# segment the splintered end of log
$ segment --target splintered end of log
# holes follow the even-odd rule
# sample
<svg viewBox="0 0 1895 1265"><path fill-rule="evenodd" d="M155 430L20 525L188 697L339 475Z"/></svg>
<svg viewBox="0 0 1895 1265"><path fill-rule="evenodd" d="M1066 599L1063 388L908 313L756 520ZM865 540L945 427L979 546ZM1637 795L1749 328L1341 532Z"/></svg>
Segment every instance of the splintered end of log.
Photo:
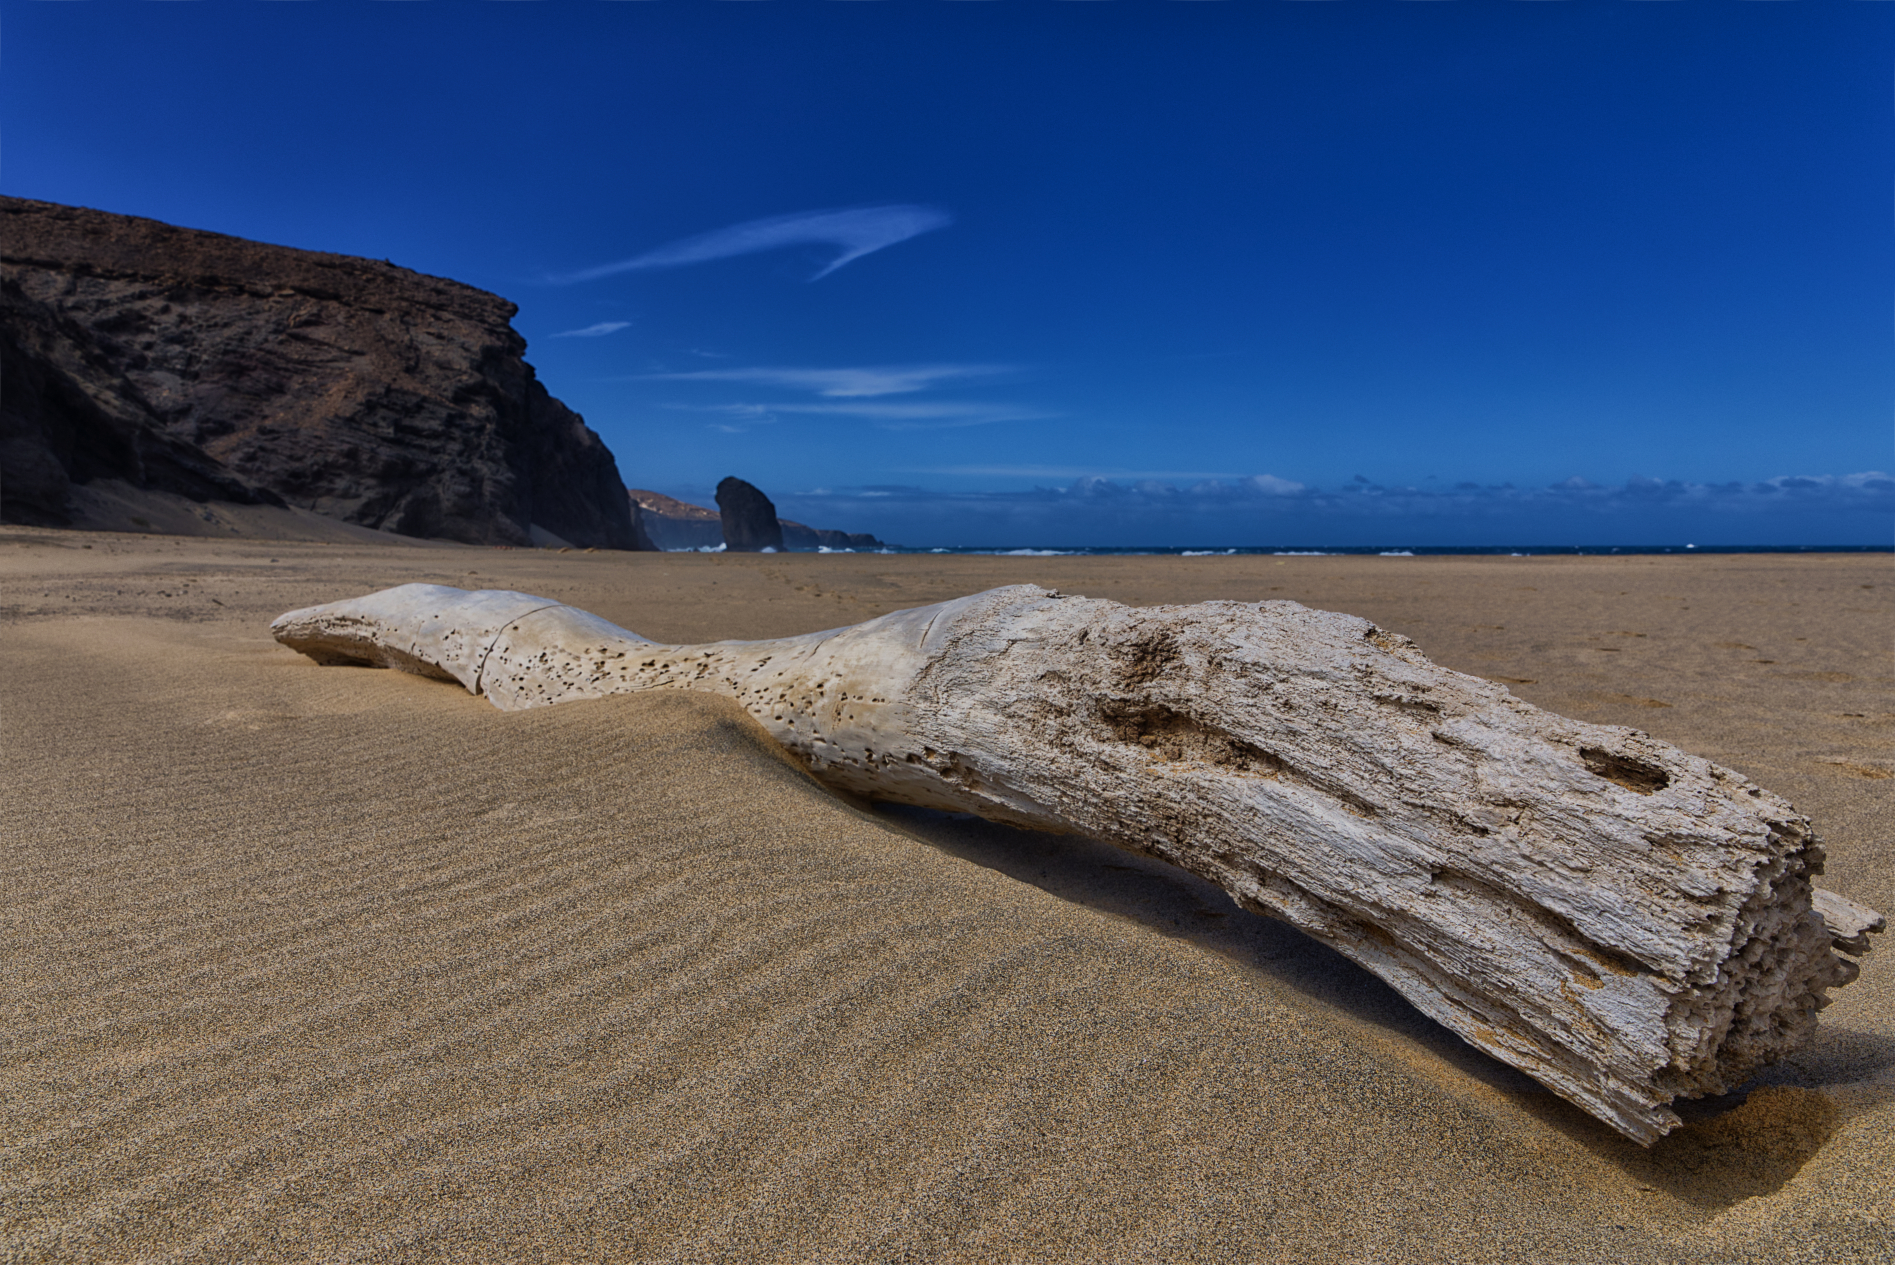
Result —
<svg viewBox="0 0 1895 1265"><path fill-rule="evenodd" d="M1856 957L1865 954L1870 950L1869 935L1882 933L1886 927L1886 918L1876 911L1828 890L1813 889L1813 906L1823 920L1834 947L1840 951Z"/></svg>
<svg viewBox="0 0 1895 1265"><path fill-rule="evenodd" d="M456 680L506 711L649 689L694 689L733 697L825 785L866 798L968 812L1030 828L1086 835L1171 862L1221 885L1242 907L1285 920L1378 974L1434 1020L1647 1146L1679 1123L1674 1099L1726 1092L1809 1039L1828 991L1851 981L1882 916L1812 884L1824 853L1806 817L1748 779L1638 731L1571 720L1528 705L1495 684L1432 665L1409 640L1355 617L1274 601L1136 609L1020 584L801 638L659 646L584 612L526 594L411 585L283 615L272 628L279 640L323 663L369 663Z"/></svg>

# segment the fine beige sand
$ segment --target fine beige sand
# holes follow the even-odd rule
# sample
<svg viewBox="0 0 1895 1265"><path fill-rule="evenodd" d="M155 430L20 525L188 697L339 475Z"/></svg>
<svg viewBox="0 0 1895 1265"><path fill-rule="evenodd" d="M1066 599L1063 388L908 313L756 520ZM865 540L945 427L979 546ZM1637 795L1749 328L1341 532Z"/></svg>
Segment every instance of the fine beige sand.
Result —
<svg viewBox="0 0 1895 1265"><path fill-rule="evenodd" d="M0 912L0 1258L12 1261L1889 1261L1895 1252L1895 943L1826 1011L1819 1043L1645 1152L1434 1026L1359 968L1174 870L1098 846L915 811L840 803L783 760L732 703L667 693L506 714L452 685L388 672L315 666L270 641L266 624L284 610L410 581L523 589L577 605L665 642L788 635L1017 581L1138 604L1270 597L1352 612L1414 637L1433 659L1585 720L1633 725L1736 768L1799 804L1830 843L1829 887L1895 913L1895 567L1888 556L1084 559L843 555L713 556L486 550L348 539L254 540L0 529Z"/></svg>

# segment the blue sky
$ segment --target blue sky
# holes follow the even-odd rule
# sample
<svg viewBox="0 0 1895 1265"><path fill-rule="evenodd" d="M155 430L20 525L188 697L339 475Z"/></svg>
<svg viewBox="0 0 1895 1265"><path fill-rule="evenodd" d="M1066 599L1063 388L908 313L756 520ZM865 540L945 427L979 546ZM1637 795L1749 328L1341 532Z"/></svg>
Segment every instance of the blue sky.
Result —
<svg viewBox="0 0 1895 1265"><path fill-rule="evenodd" d="M2 190L288 244L383 258L507 295L543 380L608 440L628 483L703 501L726 473L751 479L793 517L915 544L1371 544L1888 543L1895 520L1890 299L1893 3L1879 3L1119 0L342 2L0 0Z"/></svg>

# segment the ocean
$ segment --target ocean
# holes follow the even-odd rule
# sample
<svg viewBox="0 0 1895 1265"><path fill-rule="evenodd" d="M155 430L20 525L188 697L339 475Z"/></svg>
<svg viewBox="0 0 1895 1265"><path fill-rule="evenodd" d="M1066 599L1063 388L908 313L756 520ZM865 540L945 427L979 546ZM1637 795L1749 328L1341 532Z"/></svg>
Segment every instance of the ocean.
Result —
<svg viewBox="0 0 1895 1265"><path fill-rule="evenodd" d="M952 554L1000 556L1167 556L1190 557L1248 555L1288 557L1303 556L1565 556L1620 556L1686 554L1856 554L1895 553L1895 545L1703 545L1686 544L1598 546L1570 545L1428 546L1392 544L1364 546L1276 545L1246 546L973 546L939 547L889 545L879 549L820 549L824 553Z"/></svg>

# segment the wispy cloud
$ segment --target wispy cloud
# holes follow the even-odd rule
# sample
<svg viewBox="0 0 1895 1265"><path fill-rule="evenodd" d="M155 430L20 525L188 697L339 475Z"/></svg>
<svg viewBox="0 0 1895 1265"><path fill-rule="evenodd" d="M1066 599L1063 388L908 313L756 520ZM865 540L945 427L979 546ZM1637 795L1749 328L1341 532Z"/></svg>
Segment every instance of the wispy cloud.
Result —
<svg viewBox="0 0 1895 1265"><path fill-rule="evenodd" d="M584 328L556 333L550 337L560 338L571 337L584 338L601 337L629 327L630 321L605 321Z"/></svg>
<svg viewBox="0 0 1895 1265"><path fill-rule="evenodd" d="M1010 422L1043 420L1057 415L1027 407L1005 403L942 402L934 403L845 404L829 405L795 405L778 408L778 412L862 418L876 422L882 429L896 431L952 429Z"/></svg>
<svg viewBox="0 0 1895 1265"><path fill-rule="evenodd" d="M667 269L792 246L814 245L835 247L838 254L810 279L817 280L862 257L921 234L949 226L953 217L941 209L917 205L898 204L803 212L749 221L669 243L634 257L554 278L561 283L584 282L626 272Z"/></svg>
<svg viewBox="0 0 1895 1265"><path fill-rule="evenodd" d="M767 405L746 403L729 403L713 405L697 405L673 404L665 406L679 410L715 413L740 418L759 420L774 420L772 407Z"/></svg>
<svg viewBox="0 0 1895 1265"><path fill-rule="evenodd" d="M745 404L730 404L705 406L673 404L665 407L686 411L715 415L719 419L705 423L705 429L726 434L743 434L757 426L773 424L778 420L766 406Z"/></svg>
<svg viewBox="0 0 1895 1265"><path fill-rule="evenodd" d="M826 368L784 368L756 367L639 375L648 380L735 382L802 390L830 398L876 397L929 390L938 384L1011 372L1007 366L956 364L939 365Z"/></svg>
<svg viewBox="0 0 1895 1265"><path fill-rule="evenodd" d="M1783 476L1759 481L1716 483L1638 478L1607 486L1581 479L1530 485L1464 483L1429 489L1352 480L1326 488L1268 474L1196 479L1188 472L1122 472L1110 480L1093 474L1029 488L955 490L895 484L820 487L803 491L771 490L781 513L802 521L844 525L909 545L1258 545L1297 548L1374 544L1510 545L1799 544L1885 543L1895 511L1895 477L1873 471L1844 475ZM1051 474L1066 467L960 466L959 470L1000 476Z"/></svg>
<svg viewBox="0 0 1895 1265"><path fill-rule="evenodd" d="M1548 511L1582 511L1605 519L1639 510L1708 511L1720 515L1767 514L1780 511L1835 511L1895 513L1895 476L1872 470L1848 475L1782 476L1755 482L1702 483L1639 477L1608 487L1577 477L1540 487L1464 482L1438 490L1377 484L1362 477L1329 489L1267 474L1202 478L1190 472L1120 472L1110 478L1091 473L1077 476L1069 485L993 491L949 491L884 485L826 495L896 497L915 503L1028 507L1113 508L1142 519L1146 515L1257 512L1330 518L1479 518ZM1075 474L1077 467L996 465L935 467L913 473L1062 478Z"/></svg>
<svg viewBox="0 0 1895 1265"><path fill-rule="evenodd" d="M982 364L930 364L809 368L753 366L636 375L635 379L696 383L737 383L802 394L804 401L699 404L679 402L666 405L675 409L710 412L750 421L793 415L864 419L887 431L950 429L1043 419L1059 415L1012 402L946 399L884 401L881 397L913 395L1018 371L1013 366ZM728 422L713 428L729 429Z"/></svg>
<svg viewBox="0 0 1895 1265"><path fill-rule="evenodd" d="M711 405L671 404L666 407L682 410L718 413L751 421L775 421L777 415L799 415L856 418L872 421L882 429L898 431L960 428L1006 422L1040 420L1056 415L1034 409L1002 402L931 402L778 404L730 403ZM729 425L715 425L713 429L730 429Z"/></svg>
<svg viewBox="0 0 1895 1265"><path fill-rule="evenodd" d="M1079 466L991 464L902 468L898 473L1023 478L1078 479L1101 483L1116 479L1149 480L1182 479L1229 479L1243 477L1221 472L1199 472L1162 470L1142 471L1119 469L1102 469L1096 466ZM1271 479L1275 477L1266 475L1256 478ZM1289 485L1300 488L1300 484Z"/></svg>
<svg viewBox="0 0 1895 1265"><path fill-rule="evenodd" d="M1439 515L1493 513L1554 508L1610 514L1631 510L1696 509L1738 513L1818 508L1895 511L1895 481L1885 472L1873 471L1845 475L1781 476L1754 482L1705 483L1635 476L1620 485L1599 485L1577 475L1543 487L1459 482L1450 487L1384 486L1359 476L1333 491L1308 489L1313 506L1324 510Z"/></svg>

